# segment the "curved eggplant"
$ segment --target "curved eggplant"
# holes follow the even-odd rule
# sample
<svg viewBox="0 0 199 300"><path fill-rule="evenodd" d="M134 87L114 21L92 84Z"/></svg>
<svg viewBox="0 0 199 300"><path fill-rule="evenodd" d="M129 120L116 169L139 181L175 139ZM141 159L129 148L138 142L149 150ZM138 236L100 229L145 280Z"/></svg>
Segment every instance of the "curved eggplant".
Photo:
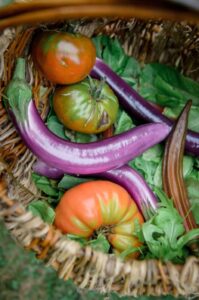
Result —
<svg viewBox="0 0 199 300"><path fill-rule="evenodd" d="M113 90L117 96L120 103L126 110L130 115L138 118L147 122L161 122L168 125L170 128L173 126L174 122L162 114L158 109L153 106L148 102L141 96L129 85L120 77L113 71L111 69L108 65L104 63L101 59L97 58L94 68L91 72L91 76L98 78L105 78L107 83ZM190 130L189 129L186 138L186 145L185 145L187 152L194 155L199 156L199 134Z"/></svg>
<svg viewBox="0 0 199 300"><path fill-rule="evenodd" d="M31 97L31 90L25 80L25 59L18 58L13 80L9 84L6 90L6 95L8 99L8 110L19 133L27 146L36 156L49 165L57 168L66 173L73 174L92 174L99 173L119 167L138 156L151 147L165 139L170 132L170 128L166 125L162 123L141 125L128 131L101 141L94 142L87 144L80 144L67 141L60 138L55 135L46 127L39 114Z"/></svg>
<svg viewBox="0 0 199 300"><path fill-rule="evenodd" d="M94 175L95 177L100 178L105 178L116 183L120 185L128 191L132 198L136 203L139 209L142 213L146 221L150 217L150 213L153 213L157 208L157 199L155 195L143 178L139 173L127 165L118 168ZM42 176L45 176L49 178L55 179L59 179L65 174L60 170L55 168L51 168L51 167L40 160L38 160L33 166L33 171Z"/></svg>

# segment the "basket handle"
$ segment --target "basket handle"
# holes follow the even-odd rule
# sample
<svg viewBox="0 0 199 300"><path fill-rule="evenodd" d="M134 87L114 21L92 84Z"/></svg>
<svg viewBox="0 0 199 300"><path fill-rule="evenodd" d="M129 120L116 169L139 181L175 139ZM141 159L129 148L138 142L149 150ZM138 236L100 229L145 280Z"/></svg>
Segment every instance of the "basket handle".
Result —
<svg viewBox="0 0 199 300"><path fill-rule="evenodd" d="M111 17L132 18L151 19L149 18L158 19L164 19L180 21L191 21L199 24L199 16L197 11L189 10L182 6L166 1L152 0L154 1L123 0L122 3L118 0L111 0L107 1L103 0L93 0L92 2L87 0L60 0L54 1L40 0L33 0L23 3L14 3L0 10L0 30L12 26L27 24L34 24L39 22L56 21L74 18L89 17L93 18L96 17Z"/></svg>

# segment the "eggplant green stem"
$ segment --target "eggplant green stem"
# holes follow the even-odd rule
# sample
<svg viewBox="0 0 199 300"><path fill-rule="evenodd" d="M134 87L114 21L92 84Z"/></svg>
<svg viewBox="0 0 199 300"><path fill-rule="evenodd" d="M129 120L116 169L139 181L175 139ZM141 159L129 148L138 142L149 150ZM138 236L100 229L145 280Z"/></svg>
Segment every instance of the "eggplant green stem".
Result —
<svg viewBox="0 0 199 300"><path fill-rule="evenodd" d="M18 58L16 62L16 64L12 80L20 79L20 80L24 81L26 80L25 75L25 60L22 58Z"/></svg>
<svg viewBox="0 0 199 300"><path fill-rule="evenodd" d="M6 107L14 112L15 116L15 117L19 122L24 121L27 119L27 107L30 102L32 98L32 90L31 88L26 81L25 75L26 68L25 63L25 59L21 58L16 59L16 64L12 79L11 80L5 90L6 102L5 100L6 106Z"/></svg>

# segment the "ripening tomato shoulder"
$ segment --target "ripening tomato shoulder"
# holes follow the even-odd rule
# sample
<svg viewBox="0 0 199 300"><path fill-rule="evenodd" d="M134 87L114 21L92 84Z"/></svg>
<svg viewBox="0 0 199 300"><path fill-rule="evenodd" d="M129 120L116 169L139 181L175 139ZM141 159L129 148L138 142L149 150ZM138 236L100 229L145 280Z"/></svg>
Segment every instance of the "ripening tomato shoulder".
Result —
<svg viewBox="0 0 199 300"><path fill-rule="evenodd" d="M53 98L53 107L56 114L58 118L64 125L66 127L72 130L84 133L90 134L99 133L104 131L112 125L116 120L117 115L119 107L118 99L114 93L109 86L105 83L98 80L90 79L90 80L87 79L75 84L67 86L63 86L56 89Z"/></svg>
<svg viewBox="0 0 199 300"><path fill-rule="evenodd" d="M97 180L84 183L74 187L65 192L56 209L55 226L65 233L75 234L89 239L95 233L104 230L109 241L116 253L120 253L129 247L139 247L141 244L139 240L133 235L135 231L136 222L143 224L143 218L135 203L126 190L119 185L109 181L103 180ZM133 253L132 257L136 257L140 254L138 252Z"/></svg>
<svg viewBox="0 0 199 300"><path fill-rule="evenodd" d="M56 84L70 84L78 82L84 79L90 72L92 68L95 63L96 55L96 50L94 45L91 39L87 37L80 34L74 34L62 32L47 31L38 33L34 38L31 48L33 60L34 62L44 75L47 79Z"/></svg>

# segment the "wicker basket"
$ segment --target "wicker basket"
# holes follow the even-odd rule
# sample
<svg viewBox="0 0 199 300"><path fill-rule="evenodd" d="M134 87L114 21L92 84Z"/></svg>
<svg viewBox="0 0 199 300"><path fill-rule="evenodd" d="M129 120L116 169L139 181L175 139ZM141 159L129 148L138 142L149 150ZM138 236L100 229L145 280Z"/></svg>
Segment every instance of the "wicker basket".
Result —
<svg viewBox="0 0 199 300"><path fill-rule="evenodd" d="M53 227L45 223L38 217L34 217L31 212L26 210L26 206L34 199L40 197L40 193L31 180L31 169L36 157L25 147L9 119L0 100L0 151L1 155L0 166L1 173L0 190L0 216L4 219L6 227L10 230L13 237L26 249L35 251L38 258L43 259L47 265L52 266L58 273L59 277L66 280L70 278L81 288L93 289L103 292L115 291L121 294L137 296L142 295L195 295L199 294L199 259L195 257L189 257L184 265L175 265L170 262L164 263L157 260L150 260L140 261L136 260L124 262L114 256L93 251L90 247L83 248L76 242L69 240ZM157 61L177 67L185 74L195 79L199 79L199 29L197 25L180 22L156 20L143 20L131 18L139 13L133 14L133 6L111 5L100 6L104 8L96 12L96 5L82 9L83 5L79 1L71 6L64 5L63 1L58 1L57 5L50 2L49 7L36 5L33 12L28 11L34 7L30 5L21 6L21 10L15 5L13 10L7 8L1 11L4 18L0 21L0 29L2 29L0 36L0 99L4 89L11 77L13 68L16 58L22 55L27 57L29 74L29 81L32 86L35 101L42 118L45 118L48 108L48 96L52 89L52 85L35 70L28 52L28 46L37 27L46 27L57 28L61 25L66 27L70 19L79 16L78 21L73 22L74 30L89 36L97 35L102 33L112 36L117 36L123 45L126 52L143 62ZM39 99L39 90L40 84L48 88L44 96ZM193 16L196 21L196 15L187 13L188 19ZM30 19L31 25L24 25ZM11 27L22 23L24 26ZM46 15L41 11L46 10ZM180 18L185 18L182 13ZM58 22L60 17L63 22ZM49 24L43 22L49 20ZM123 7L122 12L119 8ZM39 22L35 25L31 24Z"/></svg>

